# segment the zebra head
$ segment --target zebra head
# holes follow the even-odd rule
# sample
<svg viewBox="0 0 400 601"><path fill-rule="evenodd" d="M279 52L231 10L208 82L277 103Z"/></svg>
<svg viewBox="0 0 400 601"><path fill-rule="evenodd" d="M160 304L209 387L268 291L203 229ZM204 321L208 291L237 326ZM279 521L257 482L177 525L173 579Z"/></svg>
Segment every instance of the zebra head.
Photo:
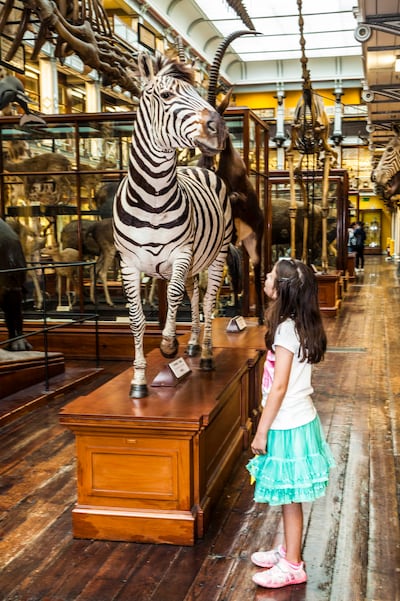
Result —
<svg viewBox="0 0 400 601"><path fill-rule="evenodd" d="M375 168L371 173L371 179L375 184L376 191L381 194L384 198L388 198L393 195L392 186L393 179L400 171L400 141L399 132L396 131L395 135L390 139L381 157L379 162Z"/></svg>
<svg viewBox="0 0 400 601"><path fill-rule="evenodd" d="M201 152L207 155L214 155L220 152L224 147L227 131L223 118L206 100L202 98L194 88L192 72L187 66L169 59L161 58L154 59L143 53L138 60L141 77L146 81L140 100L138 115L141 111L150 127L150 133L152 141L157 148L167 151L178 148L193 148L198 147Z"/></svg>

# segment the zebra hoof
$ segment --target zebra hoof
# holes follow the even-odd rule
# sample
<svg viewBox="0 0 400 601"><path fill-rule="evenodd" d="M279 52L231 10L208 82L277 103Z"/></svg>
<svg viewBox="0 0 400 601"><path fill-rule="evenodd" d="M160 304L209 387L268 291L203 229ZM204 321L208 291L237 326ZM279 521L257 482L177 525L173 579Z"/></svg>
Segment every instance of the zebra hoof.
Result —
<svg viewBox="0 0 400 601"><path fill-rule="evenodd" d="M130 390L130 397L133 398L143 398L147 396L148 396L148 389L146 384L132 384Z"/></svg>
<svg viewBox="0 0 400 601"><path fill-rule="evenodd" d="M186 353L189 357L194 357L199 355L201 351L201 346L197 344L191 344L187 346Z"/></svg>
<svg viewBox="0 0 400 601"><path fill-rule="evenodd" d="M171 358L176 356L178 352L179 345L177 340L178 339L175 338L171 339L164 339L161 341L160 348L161 354L166 358Z"/></svg>
<svg viewBox="0 0 400 601"><path fill-rule="evenodd" d="M210 358L206 359L201 359L200 362L200 369L204 371L212 371L214 368L213 364L213 360Z"/></svg>

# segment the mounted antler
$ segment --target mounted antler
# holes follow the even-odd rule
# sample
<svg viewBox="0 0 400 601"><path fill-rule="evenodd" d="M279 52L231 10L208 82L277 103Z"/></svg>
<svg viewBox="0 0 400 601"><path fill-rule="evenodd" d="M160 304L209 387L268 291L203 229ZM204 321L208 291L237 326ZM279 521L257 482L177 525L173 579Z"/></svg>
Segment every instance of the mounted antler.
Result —
<svg viewBox="0 0 400 601"><path fill-rule="evenodd" d="M227 49L232 42L239 37L246 35L261 35L261 33L253 30L239 30L227 36L221 43L217 49L214 59L210 69L210 73L207 99L211 106L215 107L216 103L217 89L219 74L223 58Z"/></svg>
<svg viewBox="0 0 400 601"><path fill-rule="evenodd" d="M181 36L178 36L177 42L177 46L178 50L179 60L181 63L185 63L186 61L183 41Z"/></svg>

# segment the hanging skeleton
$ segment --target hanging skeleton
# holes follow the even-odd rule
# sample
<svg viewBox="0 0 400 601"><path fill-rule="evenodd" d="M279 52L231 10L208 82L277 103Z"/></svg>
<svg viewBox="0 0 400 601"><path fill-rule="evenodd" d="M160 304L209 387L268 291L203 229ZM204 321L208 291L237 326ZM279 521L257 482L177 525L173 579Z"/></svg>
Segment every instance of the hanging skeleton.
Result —
<svg viewBox="0 0 400 601"><path fill-rule="evenodd" d="M338 156L328 142L329 132L329 121L321 98L313 92L310 76L310 72L307 66L308 60L305 53L304 22L302 14L302 0L297 0L299 20L302 74L303 83L302 90L302 95L297 104L295 111L294 120L291 127L291 141L286 153L289 168L290 186L291 257L295 259L296 249L296 213L297 209L296 196L296 182L300 184L304 205L304 220L302 261L307 262L307 251L309 204L302 173L302 162L304 155L313 155L320 158L320 153L324 151L323 168L322 207L322 268L324 272L328 269L327 248L328 187L330 162L332 157ZM294 167L293 152L297 150L300 154L300 162Z"/></svg>
<svg viewBox="0 0 400 601"><path fill-rule="evenodd" d="M0 13L0 34L4 33L9 27L13 26L13 41L7 54L4 58L7 62L12 60L22 43L26 31L33 32L35 41L30 60L36 60L45 42L52 42L55 47L55 56L62 64L67 56L75 53L83 62L85 66L98 71L103 76L103 85L116 85L136 96L140 93L132 73L135 69L137 56L133 56L132 51L113 35L106 13L100 0L55 1L45 0L32 0L28 2L21 0L5 0Z"/></svg>

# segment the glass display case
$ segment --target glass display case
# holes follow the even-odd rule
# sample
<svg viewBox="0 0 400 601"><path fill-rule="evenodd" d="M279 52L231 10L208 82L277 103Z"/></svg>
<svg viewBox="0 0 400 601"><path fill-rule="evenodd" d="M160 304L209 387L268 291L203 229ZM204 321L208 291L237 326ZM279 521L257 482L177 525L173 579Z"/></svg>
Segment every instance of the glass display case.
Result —
<svg viewBox="0 0 400 601"><path fill-rule="evenodd" d="M342 158L341 163L341 167L347 171L349 175L349 186L350 190L369 190L372 188L371 179L371 154L368 145L364 146L347 146L343 144L341 151Z"/></svg>
<svg viewBox="0 0 400 601"><path fill-rule="evenodd" d="M306 244L306 255L308 264L314 264L317 268L321 266L322 250L322 171L311 172L303 171L303 186L296 185L296 258L302 258L304 245ZM347 263L347 233L348 211L348 176L346 170L331 169L329 178L327 222L327 243L328 265L330 269L341 270L345 271ZM273 263L281 256L290 256L291 251L290 226L290 180L288 171L270 171L269 176L269 183L272 212L271 243L271 259ZM304 203L305 199L308 204L308 239L304 241Z"/></svg>
<svg viewBox="0 0 400 601"><path fill-rule="evenodd" d="M135 113L116 113L59 115L46 117L47 127L24 129L20 127L18 117L2 117L0 124L0 215L9 222L28 231L33 243L25 251L29 263L38 262L48 265L44 294L48 301L48 310L56 312L60 307L56 292L56 276L51 271L51 263L56 261L53 249L73 248L79 251L79 260L91 260L99 256L99 247L105 239L112 239L111 207L117 184L127 172L131 136L135 118ZM228 109L226 116L227 125L232 134L235 146L243 157L251 179L258 193L261 209L265 206L267 192L265 167L268 162L268 129L249 109ZM127 315L126 301L123 292L117 263L112 256L106 279L109 296L98 282L96 301L102 319L116 320ZM143 274L142 298L147 320L161 322L165 308L163 287L155 285ZM80 269L76 304L82 310L90 309L93 302L91 269ZM252 310L251 268L245 255L244 288L242 303L242 315L250 315ZM26 304L26 312L33 315L37 303L34 286L29 284L30 299ZM178 317L180 321L190 321L190 303L185 299ZM57 317L62 318L62 311L57 311Z"/></svg>
<svg viewBox="0 0 400 601"><path fill-rule="evenodd" d="M360 219L364 224L364 229L366 233L366 238L364 246L364 250L365 254L382 254L382 209L372 209L370 210L360 210Z"/></svg>
<svg viewBox="0 0 400 601"><path fill-rule="evenodd" d="M55 293L56 277L51 268L51 263L65 260L65 256L59 257L56 252L67 248L76 249L80 260L92 260L99 255L99 251L104 239L104 227L108 225L107 239L112 238L112 228L110 217L113 194L109 192L111 184L115 187L127 170L130 139L134 122L134 113L121 113L116 117L108 114L72 115L62 115L46 117L47 127L22 129L15 117L2 117L0 128L0 186L1 196L0 207L1 215L16 229L26 232L24 251L29 264L49 264L46 273L46 285L43 291L50 311L59 309L57 314L60 318L62 308L67 311L68 302L59 303ZM125 314L125 301L117 274L115 264L109 275L109 287L114 307L110 307L109 315L113 317L121 311ZM90 308L94 294L90 295L92 269L81 269L76 295L81 310ZM37 287L31 284L31 276L28 280L29 299L25 306L28 313L38 307ZM101 222L103 227L102 236L96 236L94 228ZM104 304L103 287L99 286L98 302ZM42 273L40 285L44 286ZM89 230L92 235L86 239Z"/></svg>

